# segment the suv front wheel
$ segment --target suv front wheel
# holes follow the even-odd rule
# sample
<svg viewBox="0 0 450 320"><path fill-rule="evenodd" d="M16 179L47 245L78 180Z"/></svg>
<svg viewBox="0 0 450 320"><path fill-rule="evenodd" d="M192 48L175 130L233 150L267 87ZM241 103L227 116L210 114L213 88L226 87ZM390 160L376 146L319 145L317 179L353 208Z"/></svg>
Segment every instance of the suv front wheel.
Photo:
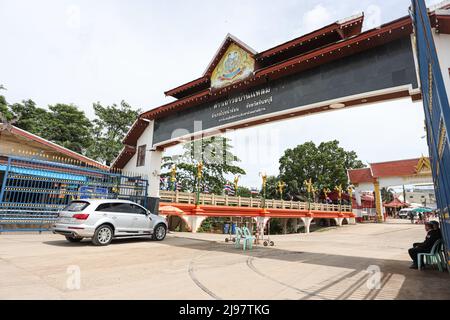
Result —
<svg viewBox="0 0 450 320"><path fill-rule="evenodd" d="M110 244L113 238L113 233L114 235L113 229L111 226L107 225L103 225L99 227L98 227L95 232L92 241L93 244L97 246L106 246Z"/></svg>
<svg viewBox="0 0 450 320"><path fill-rule="evenodd" d="M167 231L166 227L164 224L160 224L156 226L152 235L152 240L158 241L162 241L165 239Z"/></svg>

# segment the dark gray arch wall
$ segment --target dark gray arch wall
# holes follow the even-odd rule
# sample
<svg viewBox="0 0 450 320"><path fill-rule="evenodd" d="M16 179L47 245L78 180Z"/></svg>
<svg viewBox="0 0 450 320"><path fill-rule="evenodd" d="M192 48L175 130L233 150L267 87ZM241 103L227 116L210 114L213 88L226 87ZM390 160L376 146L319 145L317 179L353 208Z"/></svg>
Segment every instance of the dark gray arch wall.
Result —
<svg viewBox="0 0 450 320"><path fill-rule="evenodd" d="M153 144L160 144L178 137L172 135L175 130L184 129L185 133L195 133L201 130L207 130L244 120L250 120L255 117L268 115L279 112L287 112L291 109L339 98L407 85L411 85L414 89L418 87L415 63L410 36L399 39L379 47L350 56L295 75L271 82L267 84L226 98L217 102L206 103L202 105L170 115L155 121ZM194 121L201 121L201 129L194 130Z"/></svg>

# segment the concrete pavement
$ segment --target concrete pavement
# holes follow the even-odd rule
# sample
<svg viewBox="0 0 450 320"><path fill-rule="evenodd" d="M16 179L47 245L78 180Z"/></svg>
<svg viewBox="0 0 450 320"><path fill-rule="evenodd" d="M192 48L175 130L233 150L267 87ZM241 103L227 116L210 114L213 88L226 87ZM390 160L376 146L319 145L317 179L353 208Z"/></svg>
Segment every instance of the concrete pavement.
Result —
<svg viewBox="0 0 450 320"><path fill-rule="evenodd" d="M423 227L405 222L385 224L366 224L332 229L322 232L272 237L276 245L272 248L257 247L253 251L243 252L224 242L225 237L221 235L180 233L170 234L164 242L154 242L147 239L129 239L117 240L107 247L93 247L88 240L78 244L67 243L62 236L47 234L22 235L0 234L0 299L318 299L450 299L450 275L433 270L419 271L408 269L410 262L407 250L413 242L422 241L425 235ZM375 287L379 278L380 288Z"/></svg>

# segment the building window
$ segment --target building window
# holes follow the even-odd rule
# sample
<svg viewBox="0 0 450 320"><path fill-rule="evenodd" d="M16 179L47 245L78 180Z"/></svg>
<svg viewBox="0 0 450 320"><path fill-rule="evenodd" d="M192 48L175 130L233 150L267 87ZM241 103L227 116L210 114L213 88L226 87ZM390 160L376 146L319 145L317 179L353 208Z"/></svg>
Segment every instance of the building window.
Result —
<svg viewBox="0 0 450 320"><path fill-rule="evenodd" d="M146 145L143 145L138 147L137 158L137 167L141 167L145 165L146 147Z"/></svg>

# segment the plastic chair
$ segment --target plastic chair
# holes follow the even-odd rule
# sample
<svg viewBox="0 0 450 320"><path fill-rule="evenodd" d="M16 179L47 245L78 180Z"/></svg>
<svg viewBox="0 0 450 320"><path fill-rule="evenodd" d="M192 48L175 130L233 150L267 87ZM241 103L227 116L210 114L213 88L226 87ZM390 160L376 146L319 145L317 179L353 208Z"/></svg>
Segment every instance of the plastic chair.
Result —
<svg viewBox="0 0 450 320"><path fill-rule="evenodd" d="M241 228L237 227L235 229L236 234L234 235L236 235L235 242L235 248L239 248L240 246L240 242L243 237L243 232Z"/></svg>
<svg viewBox="0 0 450 320"><path fill-rule="evenodd" d="M435 244L433 246L430 253L419 253L418 256L418 269L421 270L422 268L422 258L424 258L424 266L428 264L429 265L437 264L435 265L437 265L440 272L443 272L443 260L441 254L442 249L443 251L443 244L441 240L437 240Z"/></svg>
<svg viewBox="0 0 450 320"><path fill-rule="evenodd" d="M247 248L247 245L250 250L253 248L253 242L255 238L255 237L252 236L250 230L246 227L242 228L244 240L243 245L244 252Z"/></svg>

